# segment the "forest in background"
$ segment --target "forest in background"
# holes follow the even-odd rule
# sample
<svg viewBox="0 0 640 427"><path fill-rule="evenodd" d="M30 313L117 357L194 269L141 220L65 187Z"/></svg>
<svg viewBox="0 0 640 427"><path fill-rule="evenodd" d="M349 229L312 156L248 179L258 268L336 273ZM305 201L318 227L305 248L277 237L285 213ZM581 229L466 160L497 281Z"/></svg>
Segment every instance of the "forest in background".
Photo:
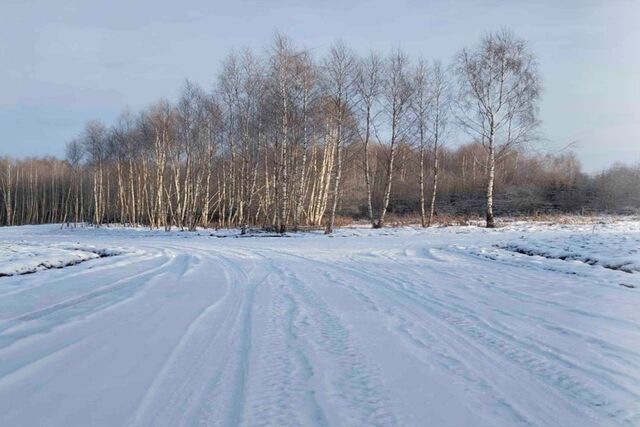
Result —
<svg viewBox="0 0 640 427"><path fill-rule="evenodd" d="M608 212L633 213L640 209L640 166L616 165L595 175L585 174L573 151L545 154L534 148L538 139L538 103L543 89L535 58L525 42L506 29L484 36L474 48L461 50L450 64L420 59L412 61L399 49L384 55L373 52L360 56L339 41L320 59L279 34L261 55L247 49L229 54L211 92L187 81L177 102L160 101L139 112L126 111L112 126L93 121L67 147L66 158L0 159L0 225L87 222L97 225L108 223L141 224L156 228L241 227L257 226L282 232L305 227L322 227L330 233L340 216L369 221L373 227L382 227L390 216L414 215L427 227L444 214L468 217L483 215L491 228L495 215Z"/></svg>

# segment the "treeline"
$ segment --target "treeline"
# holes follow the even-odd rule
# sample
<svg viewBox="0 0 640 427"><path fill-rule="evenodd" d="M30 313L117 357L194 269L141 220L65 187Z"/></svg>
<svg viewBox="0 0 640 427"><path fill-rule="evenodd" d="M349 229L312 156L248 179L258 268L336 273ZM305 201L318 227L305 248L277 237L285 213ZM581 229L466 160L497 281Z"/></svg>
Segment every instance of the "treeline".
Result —
<svg viewBox="0 0 640 427"><path fill-rule="evenodd" d="M613 169L597 178L585 176L573 155L543 156L527 153L526 148L534 141L541 84L535 60L525 42L504 31L485 36L473 49L462 49L449 66L418 59L412 63L400 50L384 56L372 53L359 57L343 43L335 43L324 57L318 58L281 35L276 37L262 56L247 50L228 55L211 93L187 81L176 103L163 100L138 113L126 112L111 127L92 120L78 137L68 144L66 159L0 159L1 224L77 222L143 224L158 228L209 226L257 226L282 231L308 226L321 226L331 233L338 214L367 219L375 227L383 227L388 213L418 213L424 226L430 225L439 211L469 214L485 213L488 226L493 226L494 187L499 212L576 211L585 208L601 209L638 204L633 187L624 200L615 197L619 188L612 180L633 175L632 170ZM468 143L453 149L452 131L467 138Z"/></svg>
<svg viewBox="0 0 640 427"><path fill-rule="evenodd" d="M584 174L573 152L556 155L539 155L514 151L501 162L496 181L496 206L498 213L508 215L531 215L555 213L585 213L602 212L636 214L640 212L640 164L633 166L619 164L595 175ZM0 224L7 225L77 222L95 222L93 171L87 166L75 166L67 160L49 157L24 160L0 159L0 199L1 203ZM475 216L484 213L485 203L486 152L478 144L469 144L454 149L442 148L439 155L441 168L435 215L442 214L464 216ZM133 190L120 189L117 164L104 164L103 193L105 210L102 214L102 223L153 224L151 191L145 190L142 176L133 175ZM419 184L417 180L420 152L411 146L401 146L398 156L398 170L393 182L394 191L388 210L397 216L420 215ZM344 185L337 213L355 219L368 219L363 168L347 160L344 172ZM216 174L209 195L209 213L205 217L204 198L197 202L195 225L216 227L239 225L233 221L226 221L219 208L218 178ZM377 167L372 175L374 199L380 199L383 190L380 184L385 172ZM388 152L382 147L374 147L370 163L379 165L387 159ZM362 145L355 144L346 149L346 159L362 156ZM264 227L272 226L260 213L246 224ZM128 172L119 178L131 189L131 176ZM147 195L131 203L131 193ZM433 171L425 174L426 183L433 183ZM433 163L433 153L425 155L425 164ZM310 224L304 211L301 226ZM155 226L180 225L169 221ZM143 171L141 163L133 171Z"/></svg>

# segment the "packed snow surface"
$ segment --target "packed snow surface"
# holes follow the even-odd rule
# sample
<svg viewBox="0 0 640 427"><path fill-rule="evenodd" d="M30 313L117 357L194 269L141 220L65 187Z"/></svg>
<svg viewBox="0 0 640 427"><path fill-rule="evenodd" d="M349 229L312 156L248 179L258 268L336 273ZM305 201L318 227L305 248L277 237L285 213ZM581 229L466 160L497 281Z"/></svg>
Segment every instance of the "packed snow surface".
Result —
<svg viewBox="0 0 640 427"><path fill-rule="evenodd" d="M363 426L381 425L436 426L602 426L640 425L640 221L627 220L581 225L556 225L516 223L492 231L474 227L372 229L341 229L332 238L315 232L278 237L260 232L243 238L235 231L166 232L121 228L61 228L57 225L0 228L0 320L0 426L61 426L300 425Z"/></svg>

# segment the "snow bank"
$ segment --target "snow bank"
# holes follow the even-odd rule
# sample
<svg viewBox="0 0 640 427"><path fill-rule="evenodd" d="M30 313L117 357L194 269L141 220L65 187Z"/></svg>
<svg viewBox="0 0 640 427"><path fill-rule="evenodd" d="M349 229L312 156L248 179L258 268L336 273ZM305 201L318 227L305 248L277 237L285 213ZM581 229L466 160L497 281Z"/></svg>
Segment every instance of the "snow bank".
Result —
<svg viewBox="0 0 640 427"><path fill-rule="evenodd" d="M541 237L524 235L517 240L497 247L530 256L539 256L550 259L569 260L579 261L587 264L630 273L640 272L640 236L637 232L637 223L614 223L610 224L598 224L589 232L572 232L566 235L557 235Z"/></svg>
<svg viewBox="0 0 640 427"><path fill-rule="evenodd" d="M0 277L27 274L42 270L54 268L62 268L93 259L122 254L122 250L99 247L84 244L67 244L41 245L30 243L18 243L16 244L0 244Z"/></svg>

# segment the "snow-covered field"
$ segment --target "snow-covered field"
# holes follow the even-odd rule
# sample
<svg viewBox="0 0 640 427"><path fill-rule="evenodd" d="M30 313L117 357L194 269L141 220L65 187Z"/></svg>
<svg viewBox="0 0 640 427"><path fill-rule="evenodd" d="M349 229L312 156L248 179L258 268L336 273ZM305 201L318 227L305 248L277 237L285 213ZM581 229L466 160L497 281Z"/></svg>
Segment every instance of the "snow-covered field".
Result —
<svg viewBox="0 0 640 427"><path fill-rule="evenodd" d="M0 228L0 302L0 426L40 426L319 425L500 426L523 425L574 426L640 425L640 221L626 221L597 224L552 226L517 223L492 231L474 227L428 229L341 229L332 238L312 232L280 238L266 235L238 238L236 232L170 232L117 228L61 230L59 226Z"/></svg>

